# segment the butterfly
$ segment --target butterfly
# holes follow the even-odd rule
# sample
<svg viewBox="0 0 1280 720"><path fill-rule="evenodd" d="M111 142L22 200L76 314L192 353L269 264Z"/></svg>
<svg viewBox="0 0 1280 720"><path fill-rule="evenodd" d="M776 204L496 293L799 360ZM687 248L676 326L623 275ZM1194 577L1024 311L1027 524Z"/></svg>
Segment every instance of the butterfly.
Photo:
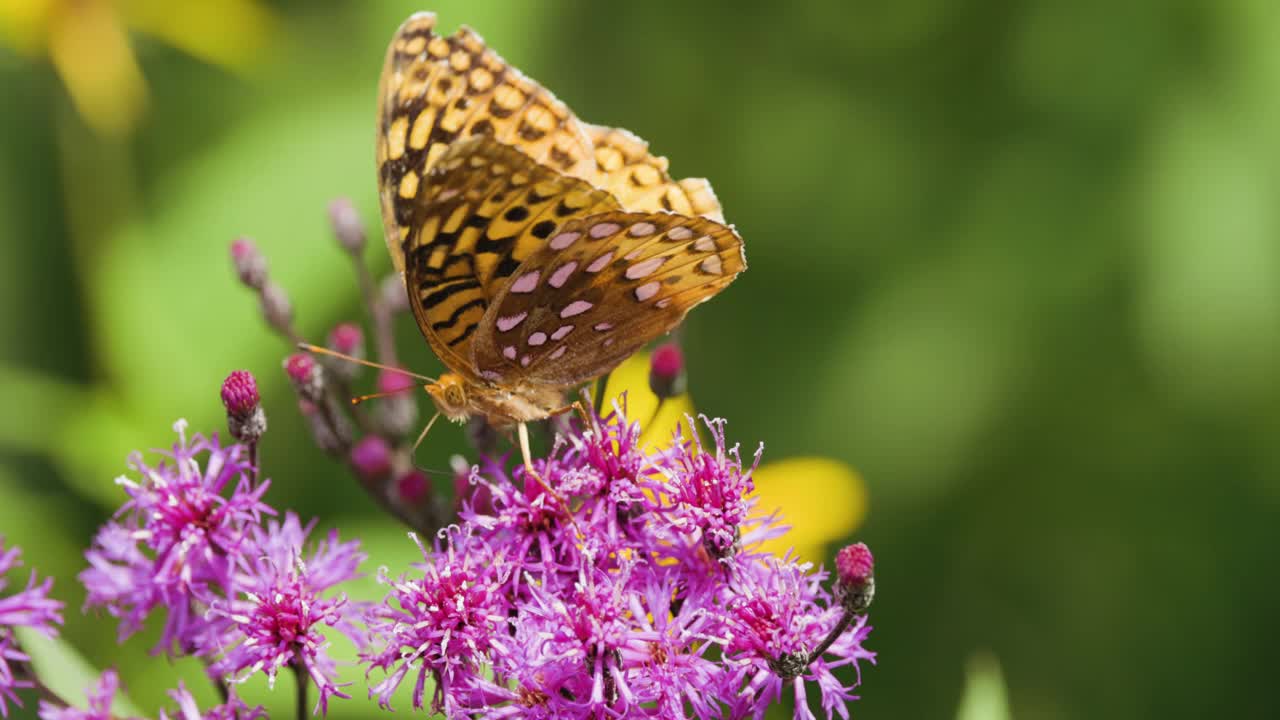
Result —
<svg viewBox="0 0 1280 720"><path fill-rule="evenodd" d="M389 45L379 85L376 154L381 207L388 250L405 283L412 312L426 340L449 371L424 387L439 410L417 442L441 414L457 423L478 415L497 427L518 426L526 471L532 473L526 424L566 411L565 391L606 374L642 346L676 327L691 308L720 292L746 267L742 240L724 218L707 180L672 180L665 158L652 156L644 142L627 131L583 123L551 93L510 66L465 25L449 38L435 34L435 14L417 13L403 23Z"/></svg>

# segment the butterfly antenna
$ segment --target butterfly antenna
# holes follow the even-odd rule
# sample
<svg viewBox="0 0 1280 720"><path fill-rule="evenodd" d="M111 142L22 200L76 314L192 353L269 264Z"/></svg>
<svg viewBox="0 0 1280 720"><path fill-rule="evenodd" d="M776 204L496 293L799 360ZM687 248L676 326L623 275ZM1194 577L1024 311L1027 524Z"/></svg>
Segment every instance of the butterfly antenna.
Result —
<svg viewBox="0 0 1280 720"><path fill-rule="evenodd" d="M411 456L416 455L416 451L423 441L432 427L440 416L441 412L436 412L428 422L414 443L410 452Z"/></svg>
<svg viewBox="0 0 1280 720"><path fill-rule="evenodd" d="M301 342L296 346L302 350L310 353L335 357L346 361L371 367L399 373L431 383L436 383L436 379L399 368L362 359L308 343Z"/></svg>
<svg viewBox="0 0 1280 720"><path fill-rule="evenodd" d="M416 389L415 386L408 386L403 388L391 391L363 395L351 398L351 405L357 405L368 400L393 396Z"/></svg>

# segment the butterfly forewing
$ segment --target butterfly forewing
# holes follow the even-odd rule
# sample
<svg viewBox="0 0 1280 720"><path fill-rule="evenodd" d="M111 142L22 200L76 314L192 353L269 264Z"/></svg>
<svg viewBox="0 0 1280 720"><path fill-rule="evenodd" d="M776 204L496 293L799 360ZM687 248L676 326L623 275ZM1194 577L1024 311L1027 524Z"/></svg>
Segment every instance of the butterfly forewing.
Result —
<svg viewBox="0 0 1280 720"><path fill-rule="evenodd" d="M409 232L426 173L443 155L446 147L456 140L483 134L518 147L535 162L577 177L593 180L596 172L591 142L582 126L564 104L490 50L479 36L465 26L449 38L435 34L435 14L419 12L408 19L395 34L387 52L379 87L377 162L384 228L389 250L398 271L405 268L399 246Z"/></svg>
<svg viewBox="0 0 1280 720"><path fill-rule="evenodd" d="M614 211L577 219L563 225L541 250L528 257L492 302L479 326L471 352L480 377L497 384L526 384L569 387L606 373L641 346L676 327L692 307L714 296L745 269L742 241L730 227L704 218L667 213L634 213Z"/></svg>
<svg viewBox="0 0 1280 720"><path fill-rule="evenodd" d="M410 304L420 327L440 359L454 371L475 378L470 345L488 305L523 261L544 247L561 225L573 219L618 208L617 201L606 192L536 162L518 150L482 135L451 143L424 180L411 220L411 231L401 245Z"/></svg>
<svg viewBox="0 0 1280 720"><path fill-rule="evenodd" d="M592 142L597 168L597 182L616 196L626 210L651 212L664 211L688 215L699 215L723 223L721 207L708 181L699 177L674 181L668 173L668 160L664 157L652 155L646 142L627 130L587 124L585 129Z"/></svg>

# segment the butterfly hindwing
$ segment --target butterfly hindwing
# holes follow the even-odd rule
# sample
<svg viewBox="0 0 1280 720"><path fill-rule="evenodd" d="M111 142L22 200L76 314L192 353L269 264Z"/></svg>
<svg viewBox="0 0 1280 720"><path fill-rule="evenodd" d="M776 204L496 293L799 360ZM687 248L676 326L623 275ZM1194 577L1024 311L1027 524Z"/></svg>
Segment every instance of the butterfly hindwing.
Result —
<svg viewBox="0 0 1280 720"><path fill-rule="evenodd" d="M518 147L536 163L545 164L561 172L592 181L596 172L591 143L582 125L562 102L489 49L478 35L465 26L448 38L436 34L433 13L417 13L404 22L389 44L380 82L376 152L383 221L387 244L397 270L404 270L404 259L399 250L413 222L417 195L430 168L442 157L449 143L476 135L490 135L501 142Z"/></svg>
<svg viewBox="0 0 1280 720"><path fill-rule="evenodd" d="M515 149L484 135L453 142L435 163L415 201L409 232L401 246L410 304L419 325L438 357L454 371L474 378L470 346L479 323L492 300L523 261L544 247L559 227L573 219L619 208L614 197L576 178L562 174Z"/></svg>
<svg viewBox="0 0 1280 720"><path fill-rule="evenodd" d="M667 213L640 213L612 211L570 221L559 228L544 247L527 258L491 303L477 331L472 348L474 364L482 379L499 384L523 383L565 388L606 373L647 342L675 328L691 308L715 295L746 268L742 242L732 228L704 218Z"/></svg>

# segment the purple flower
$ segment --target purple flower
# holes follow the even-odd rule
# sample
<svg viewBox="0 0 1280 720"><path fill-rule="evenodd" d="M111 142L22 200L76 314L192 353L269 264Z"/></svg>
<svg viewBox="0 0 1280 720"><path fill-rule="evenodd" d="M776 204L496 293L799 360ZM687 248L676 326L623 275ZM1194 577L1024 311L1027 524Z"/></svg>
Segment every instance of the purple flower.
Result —
<svg viewBox="0 0 1280 720"><path fill-rule="evenodd" d="M56 625L62 624L61 612L63 603L48 596L52 587L51 577L38 582L36 574L32 570L25 588L12 595L0 596L0 716L8 717L8 706L10 702L22 706L15 692L18 688L32 688L32 682L18 679L16 670L9 663L24 663L30 659L18 649L13 631L16 627L30 628L51 637L57 634ZM6 574L20 565L21 550L17 547L4 548L3 538L0 538L0 594L7 590Z"/></svg>
<svg viewBox="0 0 1280 720"><path fill-rule="evenodd" d="M225 619L230 627L220 643L221 656L211 667L211 672L241 682L257 672L264 672L272 684L280 668L296 667L306 674L320 691L316 711L326 714L330 696L348 698L336 681L337 668L327 651L329 643L321 633L324 628L334 628L359 645L364 645L364 636L354 623L364 608L341 593L327 594L327 590L356 577L359 564L366 558L356 542L340 543L334 530L307 555L302 552L315 521L303 527L294 513L288 512L283 522L270 521L267 528L253 527L253 538L238 558L234 584L240 594L237 598L212 604L211 615Z"/></svg>
<svg viewBox="0 0 1280 720"><path fill-rule="evenodd" d="M668 461L662 469L667 481L661 489L671 499L667 514L678 534L686 539L697 539L711 557L718 559L731 557L741 550L742 525L746 522L751 506L748 497L754 487L750 477L760 462L763 445L757 450L752 466L744 470L737 445L727 450L723 420L713 420L702 419L714 442L714 452L707 452L696 433L691 443L679 437L668 454Z"/></svg>
<svg viewBox="0 0 1280 720"><path fill-rule="evenodd" d="M223 704L217 705L202 713L193 697L180 680L178 689L168 691L168 695L177 703L178 710L172 715L161 709L158 720L231 720L257 720L269 717L262 706L248 707L233 691L229 691L229 696Z"/></svg>
<svg viewBox="0 0 1280 720"><path fill-rule="evenodd" d="M435 683L430 708L452 718L758 717L786 691L796 698L796 718L813 717L806 701L812 694L827 716L846 717L855 686L842 683L832 671L875 657L861 646L868 632L862 603L855 612L840 604L851 588L870 588L870 553L863 548L841 555L840 600L824 587L826 573L752 551L756 540L783 533L771 518L750 518L753 465L745 466L726 440L723 421L705 421L711 443L679 437L667 448L647 453L638 447L640 428L617 411L557 440L548 458L534 463L544 481L565 499L553 500L535 483L514 484L503 460L486 459L466 477L467 486L488 490L490 503L462 502L463 525L443 534L416 573L390 581L387 599L370 610L365 624L385 643L362 659L386 675L370 689L383 705L412 676L415 708L423 708L426 682Z"/></svg>
<svg viewBox="0 0 1280 720"><path fill-rule="evenodd" d="M206 617L206 605L234 587L233 573L248 535L248 528L275 511L260 500L270 482L252 486L252 471L241 445L221 446L216 439L196 435L187 441L185 420L174 424L180 440L158 465L148 465L138 453L131 458L131 465L142 476L136 480L121 476L117 481L130 497L111 520L99 530L86 557L90 566L78 576L87 589L86 607L105 607L111 615L120 619L121 640L138 630L147 616L158 606L167 610L164 630L156 651L195 653L207 652L222 623Z"/></svg>
<svg viewBox="0 0 1280 720"><path fill-rule="evenodd" d="M59 706L44 700L40 702L38 715L43 720L111 720L111 706L120 686L118 674L113 670L105 670L94 686L86 690L88 705L87 709L83 710L69 706Z"/></svg>
<svg viewBox="0 0 1280 720"><path fill-rule="evenodd" d="M88 702L87 710L66 706L59 706L47 701L41 701L38 714L41 720L113 720L110 709L120 685L118 674L113 670L105 670L95 685L86 691ZM162 709L159 714L159 720L255 720L268 717L262 707L250 708L232 692L227 701L204 712L200 711L191 694L180 681L178 689L167 692L177 704L179 710L171 715Z"/></svg>
<svg viewBox="0 0 1280 720"><path fill-rule="evenodd" d="M380 705L390 709L390 697L410 674L415 674L413 704L417 710L424 706L424 688L428 677L436 682L431 710L454 713L456 703L472 700L483 666L493 652L506 653L512 640L508 628L508 616L512 606L507 596L512 566L477 537L452 532L430 552L418 542L424 557L420 577L403 576L393 580L381 574L378 580L390 588L386 601L370 609L365 620L371 635L381 639L381 648L364 656L370 667L383 671L387 677L370 687L370 697L377 696Z"/></svg>
<svg viewBox="0 0 1280 720"><path fill-rule="evenodd" d="M827 575L823 572L807 573L807 566L772 557L750 556L734 560L735 577L726 601L724 658L731 671L730 690L735 699L733 715L762 718L766 708L788 688L794 693L797 718L813 718L807 703L806 682L817 683L822 706L829 718L834 712L847 719L847 703L858 698L851 691L860 681L859 660L874 661L875 654L860 647L870 630L863 615L858 618L852 632L842 632L821 656L811 657L811 651L821 645L831 630L841 622L843 611L821 584ZM857 678L851 686L845 686L832 672L843 665L854 665Z"/></svg>

